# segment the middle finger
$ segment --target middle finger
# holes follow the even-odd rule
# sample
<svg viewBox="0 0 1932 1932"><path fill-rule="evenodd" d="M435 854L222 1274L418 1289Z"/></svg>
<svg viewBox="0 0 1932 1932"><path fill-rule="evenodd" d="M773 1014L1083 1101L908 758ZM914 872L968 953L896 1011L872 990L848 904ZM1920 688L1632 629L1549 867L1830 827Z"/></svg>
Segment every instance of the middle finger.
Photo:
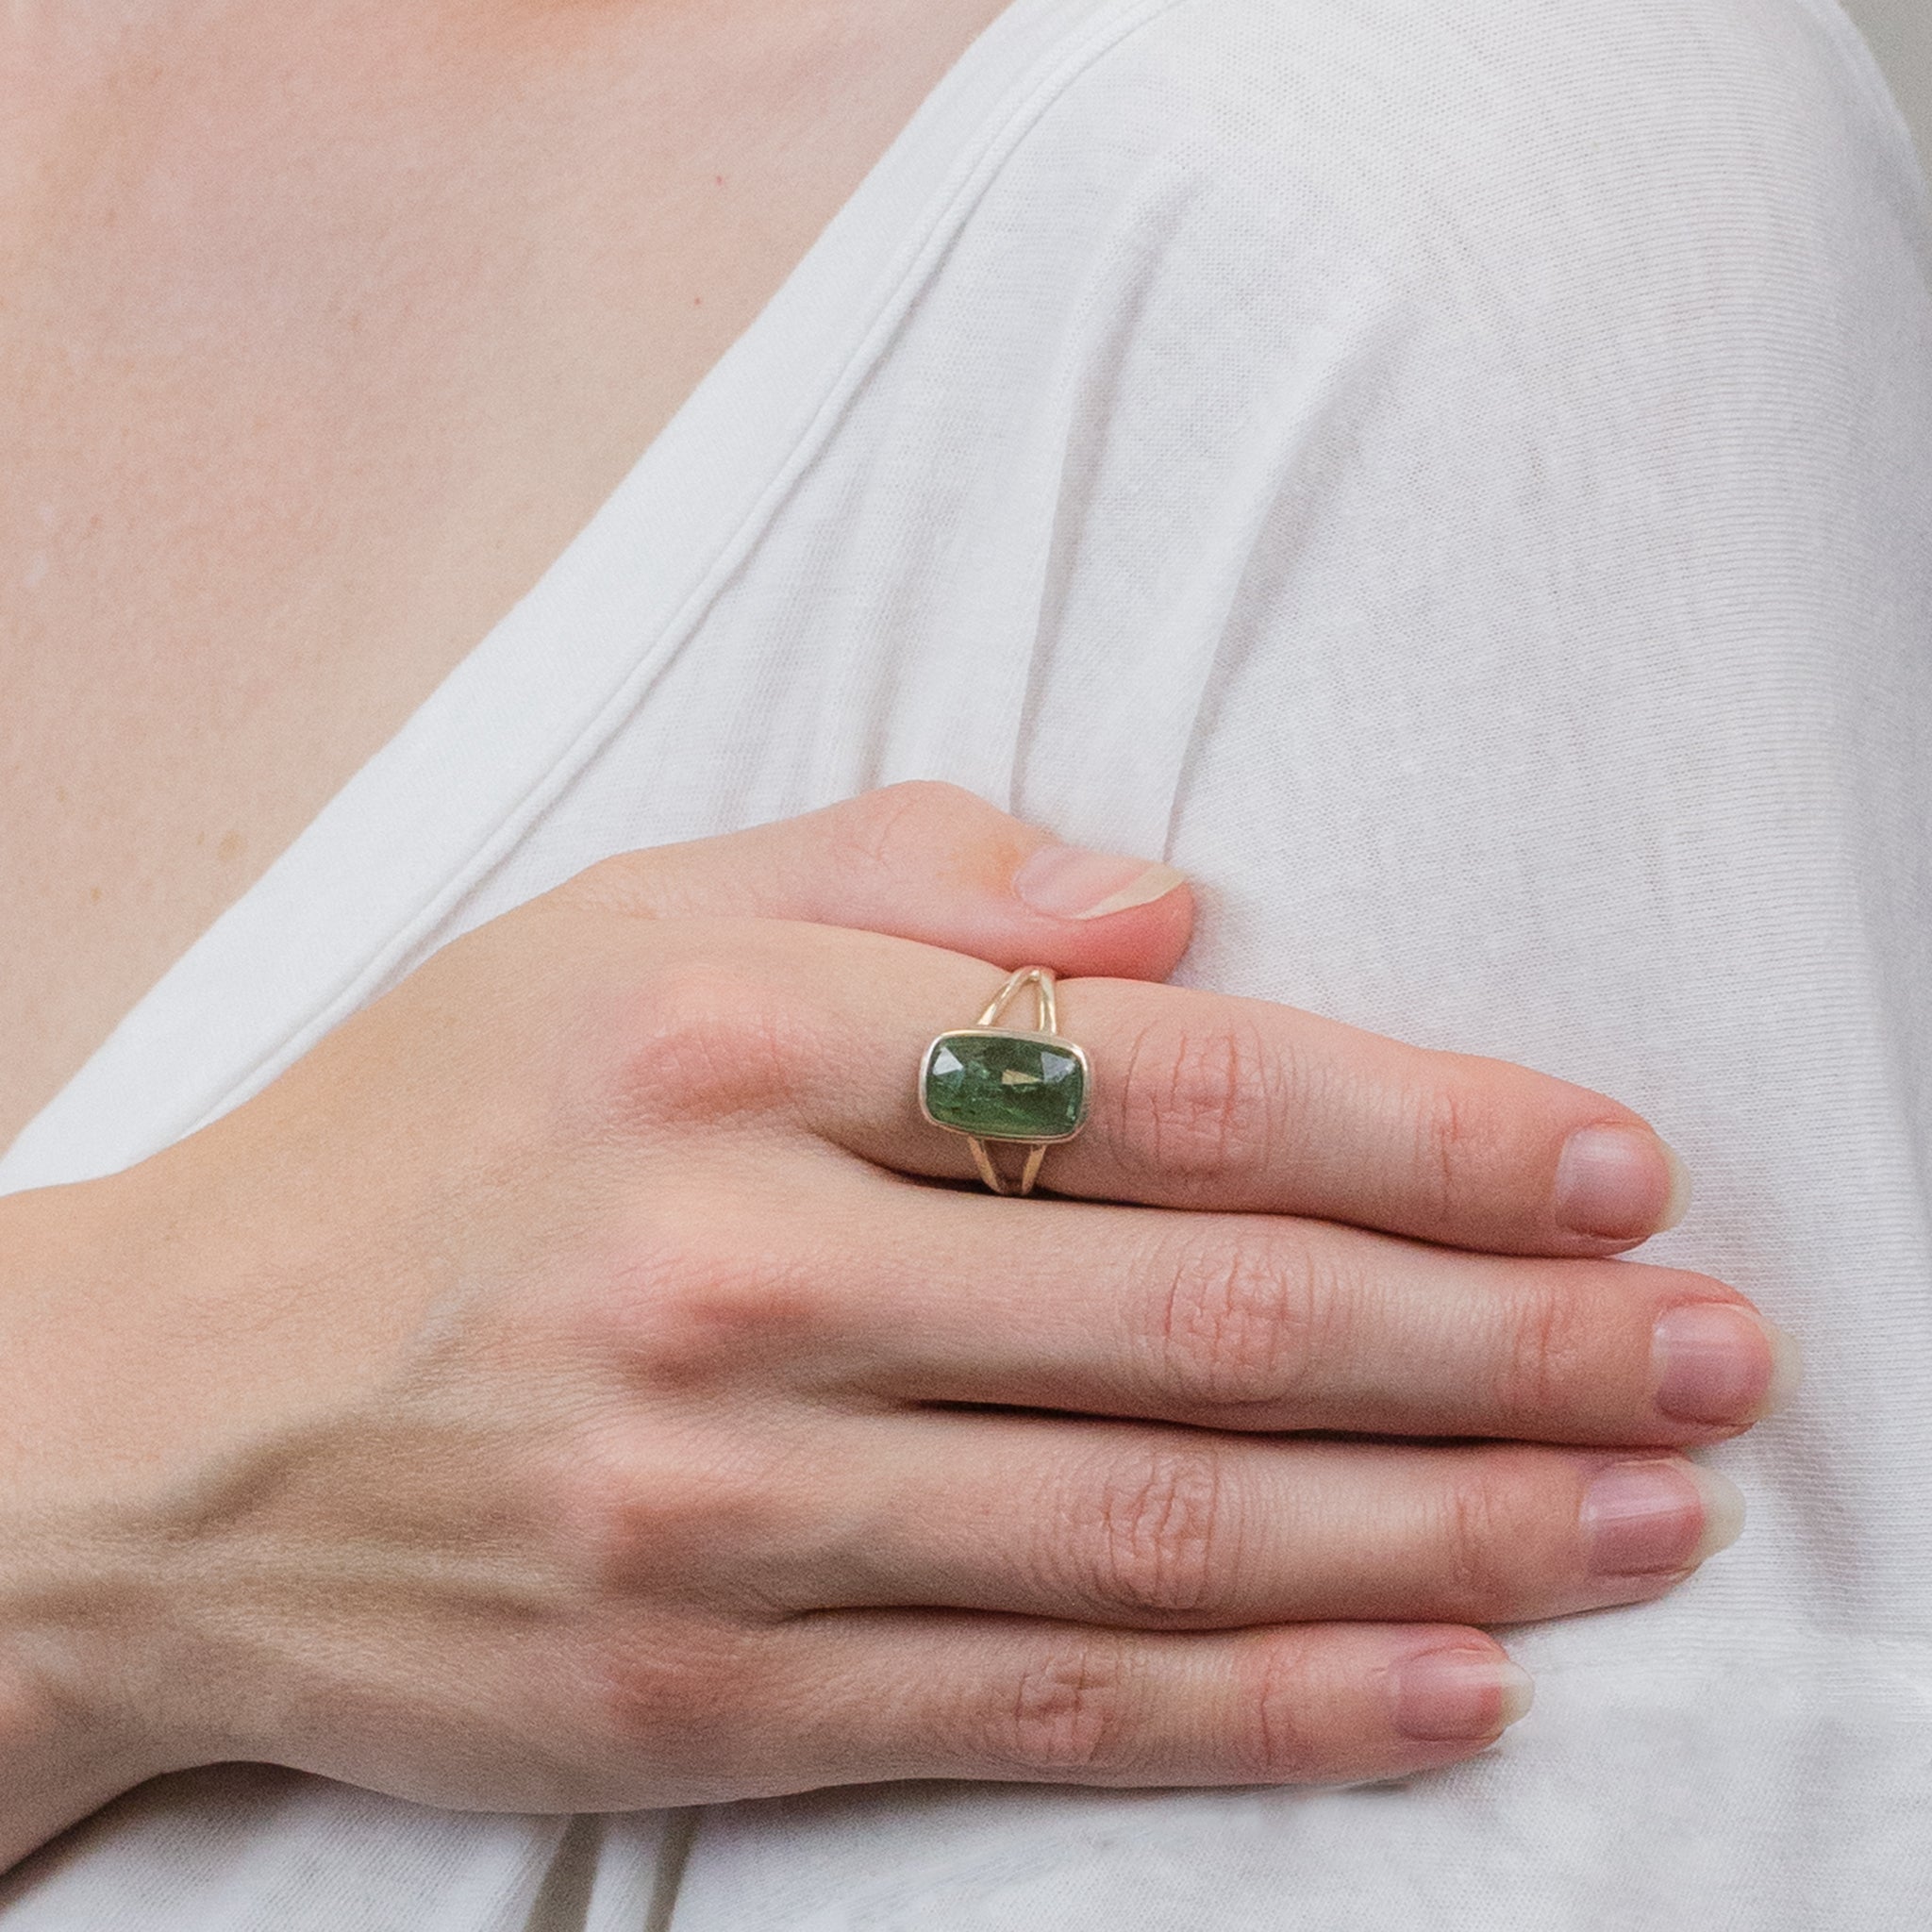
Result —
<svg viewBox="0 0 1932 1932"><path fill-rule="evenodd" d="M868 1231L865 1244L841 1257L814 1376L896 1401L991 1404L1263 1431L1323 1430L1431 1437L1487 1437L1591 1445L1686 1445L1724 1440L1781 1407L1797 1371L1791 1343L1734 1291L1708 1276L1638 1263L1477 1256L1330 1224L1282 1217L1008 1200L847 1174L816 1184L854 1190L845 1211ZM771 1219L741 1229L747 1266L771 1250Z"/></svg>

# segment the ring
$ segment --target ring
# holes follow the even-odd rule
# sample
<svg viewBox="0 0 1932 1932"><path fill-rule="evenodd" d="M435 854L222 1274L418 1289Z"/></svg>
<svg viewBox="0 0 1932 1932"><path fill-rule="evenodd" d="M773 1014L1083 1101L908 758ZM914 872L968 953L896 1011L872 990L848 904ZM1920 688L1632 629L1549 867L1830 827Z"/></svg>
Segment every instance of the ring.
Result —
<svg viewBox="0 0 1932 1932"><path fill-rule="evenodd" d="M921 1066L919 1094L922 1114L933 1125L967 1137L981 1180L996 1194L1024 1196L1032 1191L1047 1148L1078 1135L1086 1122L1091 1095L1091 1068L1083 1048L1058 1034L1055 974L1048 968L1031 967L1015 971L971 1027L941 1033L926 1048ZM1006 1008L1030 985L1035 993L1037 1026L1029 1030L1004 1029L994 1024ZM1017 1181L1008 1181L996 1168L988 1146L992 1142L1013 1142L1029 1148Z"/></svg>

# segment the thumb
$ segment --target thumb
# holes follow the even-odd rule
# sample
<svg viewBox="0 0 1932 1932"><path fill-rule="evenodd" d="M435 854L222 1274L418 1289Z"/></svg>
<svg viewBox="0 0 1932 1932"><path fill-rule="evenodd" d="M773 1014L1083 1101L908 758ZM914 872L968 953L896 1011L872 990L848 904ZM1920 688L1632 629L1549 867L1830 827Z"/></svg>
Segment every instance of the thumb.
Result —
<svg viewBox="0 0 1932 1932"><path fill-rule="evenodd" d="M1194 902L1182 874L1167 865L1066 846L957 786L916 780L885 788L826 808L733 834L628 853L593 866L560 890L561 897L638 917L762 917L845 926L916 940L1005 966L1043 965L1064 974L1164 979L1177 965L1191 934Z"/></svg>

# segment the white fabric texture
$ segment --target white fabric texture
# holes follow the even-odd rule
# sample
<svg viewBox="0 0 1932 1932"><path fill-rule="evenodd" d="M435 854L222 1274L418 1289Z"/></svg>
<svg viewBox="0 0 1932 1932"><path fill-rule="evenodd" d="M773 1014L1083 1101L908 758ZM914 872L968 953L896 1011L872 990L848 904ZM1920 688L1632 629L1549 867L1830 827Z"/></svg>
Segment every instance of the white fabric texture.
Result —
<svg viewBox="0 0 1932 1932"><path fill-rule="evenodd" d="M768 821L909 775L954 779L1073 840L1172 858L1201 884L1205 921L1182 978L1558 1073L1642 1108L1688 1158L1699 1189L1689 1222L1643 1252L1730 1279L1804 1340L1809 1378L1793 1410L1707 1457L1748 1493L1746 1537L1667 1601L1504 1633L1540 1682L1536 1710L1495 1749L1446 1773L1348 1790L1133 1793L934 1785L842 1790L686 1815L563 1821L441 1815L288 1774L225 1768L135 1793L0 1888L3 1932L1402 1932L1919 1928L1932 1884L1932 228L1903 127L1863 47L1831 0L1017 0L951 73L781 291L545 578L142 1004L0 1165L8 1189L113 1171L240 1101L441 944L610 852Z"/></svg>

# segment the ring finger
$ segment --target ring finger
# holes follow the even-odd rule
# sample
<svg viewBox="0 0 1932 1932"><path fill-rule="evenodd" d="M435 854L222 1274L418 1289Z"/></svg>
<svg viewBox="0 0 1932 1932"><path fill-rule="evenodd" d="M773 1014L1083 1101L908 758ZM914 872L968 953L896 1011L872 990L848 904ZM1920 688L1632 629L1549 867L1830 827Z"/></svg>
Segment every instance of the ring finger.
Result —
<svg viewBox="0 0 1932 1932"><path fill-rule="evenodd" d="M805 1608L917 1607L999 1611L1114 1626L1201 1629L1328 1621L1509 1624L1658 1596L1738 1536L1743 1501L1725 1478L1677 1457L1567 1452L1524 1446L1424 1447L1227 1437L1205 1431L945 1412L872 1423L855 1441L833 1541L811 1551L784 1591Z"/></svg>

